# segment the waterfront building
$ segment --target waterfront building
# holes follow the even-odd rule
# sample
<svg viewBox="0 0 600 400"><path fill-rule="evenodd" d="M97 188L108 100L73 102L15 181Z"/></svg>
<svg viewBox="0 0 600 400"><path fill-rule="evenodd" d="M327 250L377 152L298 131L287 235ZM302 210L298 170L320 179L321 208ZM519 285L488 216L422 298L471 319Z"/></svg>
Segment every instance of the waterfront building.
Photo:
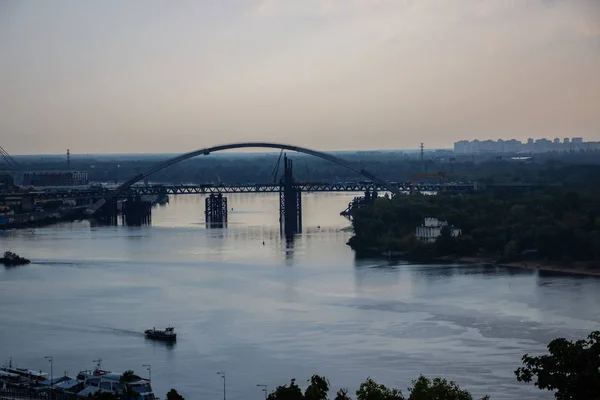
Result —
<svg viewBox="0 0 600 400"><path fill-rule="evenodd" d="M448 226L448 223L445 221L441 221L436 218L425 218L423 224L416 228L416 237L417 239L425 242L432 243L436 241L439 236L441 236L441 232L443 228ZM461 234L461 230L450 226L449 228L452 236L455 237L459 236Z"/></svg>

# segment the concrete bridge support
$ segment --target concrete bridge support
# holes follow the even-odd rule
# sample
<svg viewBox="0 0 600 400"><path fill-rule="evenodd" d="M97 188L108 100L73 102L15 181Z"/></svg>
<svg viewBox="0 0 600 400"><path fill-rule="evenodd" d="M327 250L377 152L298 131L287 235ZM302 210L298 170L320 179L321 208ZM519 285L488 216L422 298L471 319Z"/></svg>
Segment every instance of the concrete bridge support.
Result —
<svg viewBox="0 0 600 400"><path fill-rule="evenodd" d="M294 183L292 161L287 159L287 156L284 156L284 174L281 183L281 188L279 193L280 197L280 230L286 237L291 236L302 231L302 216L301 189Z"/></svg>
<svg viewBox="0 0 600 400"><path fill-rule="evenodd" d="M113 198L105 203L94 215L95 219L102 224L113 225L117 225L118 220L117 218L118 212L117 199ZM95 198L94 201L98 201Z"/></svg>
<svg viewBox="0 0 600 400"><path fill-rule="evenodd" d="M228 209L227 202L227 198L220 194L212 194L205 199L205 219L207 228L222 228L226 227L227 223Z"/></svg>
<svg viewBox="0 0 600 400"><path fill-rule="evenodd" d="M121 211L122 215L122 223L131 226L138 226L150 224L151 220L151 211L152 205L150 201L144 201L138 196L134 197L130 197L122 203L122 207Z"/></svg>

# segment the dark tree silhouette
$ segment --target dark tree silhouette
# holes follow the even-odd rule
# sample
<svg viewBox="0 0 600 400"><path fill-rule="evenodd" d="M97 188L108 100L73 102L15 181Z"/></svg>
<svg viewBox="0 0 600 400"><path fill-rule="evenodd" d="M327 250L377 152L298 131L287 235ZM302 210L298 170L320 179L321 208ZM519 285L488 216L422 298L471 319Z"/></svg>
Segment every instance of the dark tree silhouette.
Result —
<svg viewBox="0 0 600 400"><path fill-rule="evenodd" d="M327 400L327 395L329 391L329 383L327 379L318 375L313 375L310 380L309 379L310 384L305 391L304 398L308 400Z"/></svg>
<svg viewBox="0 0 600 400"><path fill-rule="evenodd" d="M134 379L135 381L135 374L133 370L126 370L122 375L120 379L120 383L125 383L132 382Z"/></svg>
<svg viewBox="0 0 600 400"><path fill-rule="evenodd" d="M166 398L168 400L185 400L184 397L179 394L175 389L172 389L167 393Z"/></svg>
<svg viewBox="0 0 600 400"><path fill-rule="evenodd" d="M413 386L409 389L410 395L407 400L435 400L439 399L448 400L473 400L472 396L468 391L460 389L454 382L439 378L435 378L430 380L423 376L420 376L417 380L413 381ZM486 396L480 400L487 400L490 398Z"/></svg>
<svg viewBox="0 0 600 400"><path fill-rule="evenodd" d="M343 388L340 388L342 389L339 389L334 400L351 400L349 396L346 394L348 393L347 389Z"/></svg>
<svg viewBox="0 0 600 400"><path fill-rule="evenodd" d="M600 399L600 331L593 331L586 340L569 341L563 338L553 339L547 347L550 354L532 357L526 354L522 357L523 366L514 371L519 382L534 382L535 386L543 390L555 391L555 399L560 400L591 400Z"/></svg>
<svg viewBox="0 0 600 400"><path fill-rule="evenodd" d="M391 389L387 388L385 385L376 383L375 381L368 377L360 386L356 393L357 400L405 400L400 390L395 388Z"/></svg>
<svg viewBox="0 0 600 400"><path fill-rule="evenodd" d="M289 386L286 385L282 386L278 386L273 393L269 394L268 400L304 400L304 397L301 390L297 384L295 383L295 379L292 379Z"/></svg>

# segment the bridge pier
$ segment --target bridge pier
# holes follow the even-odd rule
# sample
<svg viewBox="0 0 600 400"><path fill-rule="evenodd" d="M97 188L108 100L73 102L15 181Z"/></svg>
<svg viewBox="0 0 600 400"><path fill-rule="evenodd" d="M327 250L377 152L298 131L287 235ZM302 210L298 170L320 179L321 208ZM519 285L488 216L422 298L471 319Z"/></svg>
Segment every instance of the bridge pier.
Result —
<svg viewBox="0 0 600 400"><path fill-rule="evenodd" d="M287 159L287 156L284 155L284 174L281 181L279 194L280 200L280 230L286 237L291 236L302 231L302 215L301 188L294 184L292 161Z"/></svg>
<svg viewBox="0 0 600 400"><path fill-rule="evenodd" d="M205 219L207 228L222 228L226 227L228 213L227 198L220 193L216 194L213 193L205 199Z"/></svg>
<svg viewBox="0 0 600 400"><path fill-rule="evenodd" d="M137 226L146 225L151 222L151 211L152 203L149 201L145 201L139 196L134 197L128 197L126 201L123 202L121 211L122 223L131 226Z"/></svg>
<svg viewBox="0 0 600 400"><path fill-rule="evenodd" d="M117 225L117 220L118 222L117 216L118 214L117 199L115 198L106 202L94 215L94 216L100 223L104 224L113 225ZM94 199L94 202L98 200L99 199Z"/></svg>

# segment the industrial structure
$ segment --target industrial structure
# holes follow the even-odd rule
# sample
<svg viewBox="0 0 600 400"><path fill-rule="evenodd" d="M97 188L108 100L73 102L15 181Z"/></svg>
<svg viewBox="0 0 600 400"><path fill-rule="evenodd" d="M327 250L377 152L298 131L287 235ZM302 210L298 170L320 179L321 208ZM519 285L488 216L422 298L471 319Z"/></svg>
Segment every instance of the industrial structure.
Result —
<svg viewBox="0 0 600 400"><path fill-rule="evenodd" d="M228 213L227 198L220 193L213 193L206 197L205 202L205 218L206 226L212 228L225 228L227 223Z"/></svg>
<svg viewBox="0 0 600 400"><path fill-rule="evenodd" d="M82 186L88 184L88 176L87 172L79 171L71 171L70 164L70 150L67 148L67 170L28 171L23 170L20 164L4 149L0 146L0 161L2 161L4 172L0 172L0 191L11 185L13 185L27 188L32 187L47 187ZM6 176L10 176L11 180L10 185L6 182Z"/></svg>
<svg viewBox="0 0 600 400"><path fill-rule="evenodd" d="M79 186L83 186L89 184L87 172L77 171L63 171L52 170L48 171L17 171L12 173L15 185L25 187L48 187Z"/></svg>
<svg viewBox="0 0 600 400"><path fill-rule="evenodd" d="M208 228L226 227L228 215L227 199L223 194L232 193L278 193L281 232L288 236L302 231L302 194L308 192L363 192L365 196L356 198L342 214L351 216L356 210L374 203L381 193L394 196L403 193L428 192L467 193L487 189L476 183L459 183L447 182L444 174L417 174L409 182L390 182L380 179L367 171L356 167L338 157L322 152L290 145L260 142L256 143L237 143L200 149L160 162L145 172L139 173L114 189L107 188L99 185L87 186L87 173L75 171L50 171L34 172L12 171L0 176L0 205L9 209L1 216L6 219L5 225L18 226L50 220L93 217L103 223L116 224L119 216L125 225L142 225L150 222L152 205L167 203L168 195L185 194L205 194L205 217ZM147 185L149 176L163 169L193 157L230 149L251 147L277 148L282 150L276 169L273 182L265 184L251 184ZM294 178L293 163L282 151L287 150L308 154L340 165L364 177L362 181L326 183L314 182L299 182ZM509 186L520 190L531 188L537 185L518 184ZM277 170L283 156L283 172L277 182ZM19 190L11 192L5 189L20 184ZM71 155L67 152L67 165ZM431 182L423 179L436 179Z"/></svg>
<svg viewBox="0 0 600 400"><path fill-rule="evenodd" d="M375 184L381 185L394 194L401 193L396 187L363 169L359 169L340 158L323 152L286 144L263 142L244 142L215 146L201 149L180 155L159 163L145 172L136 175L87 208L86 214L91 216L97 213L106 205L111 209L113 201L125 192L129 191L135 183L145 180L149 176L167 167L200 155L208 155L214 152L240 148L251 148L260 147L294 151L314 156L338 164L363 176ZM282 232L287 235L299 232L301 228L301 191L293 181L292 165L285 157L284 176L280 186L280 211Z"/></svg>
<svg viewBox="0 0 600 400"><path fill-rule="evenodd" d="M301 232L302 228L302 203L301 198L302 190L294 181L292 160L287 159L287 156L284 156L284 169L283 176L281 180L281 188L279 192L280 204L280 217L279 219L281 232L288 236Z"/></svg>

